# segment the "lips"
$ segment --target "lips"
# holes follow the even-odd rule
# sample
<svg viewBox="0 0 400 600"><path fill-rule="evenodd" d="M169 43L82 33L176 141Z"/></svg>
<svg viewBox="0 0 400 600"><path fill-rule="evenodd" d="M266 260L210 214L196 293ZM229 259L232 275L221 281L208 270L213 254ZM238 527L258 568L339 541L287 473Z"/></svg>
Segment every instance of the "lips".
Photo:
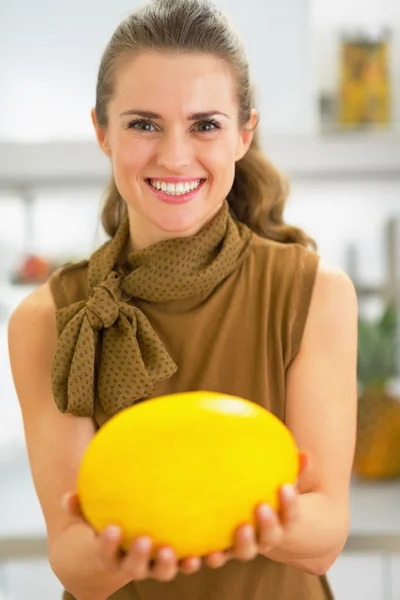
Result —
<svg viewBox="0 0 400 600"><path fill-rule="evenodd" d="M183 194L169 194L160 190L158 190L152 186L149 179L145 179L146 182L150 189L155 195L158 199L164 203L172 205L178 205L185 204L193 199L199 192L203 188L204 182L207 180L202 179L199 185L195 189Z"/></svg>

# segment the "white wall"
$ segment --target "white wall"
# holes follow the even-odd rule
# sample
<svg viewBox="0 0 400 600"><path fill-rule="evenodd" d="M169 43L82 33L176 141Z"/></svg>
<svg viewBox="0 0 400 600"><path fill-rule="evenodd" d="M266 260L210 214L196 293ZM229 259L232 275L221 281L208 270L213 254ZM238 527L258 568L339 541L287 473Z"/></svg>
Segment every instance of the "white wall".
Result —
<svg viewBox="0 0 400 600"><path fill-rule="evenodd" d="M315 181L292 182L292 193L287 206L286 221L301 226L318 242L320 254L328 261L346 269L346 252L349 245L354 243L359 253L359 275L363 283L376 284L382 283L386 275L385 227L388 219L394 216L400 216L400 181L381 180Z"/></svg>
<svg viewBox="0 0 400 600"><path fill-rule="evenodd" d="M117 0L106 2L72 0L62 3L55 3L48 0L8 0L0 18L0 79L7 94L0 94L0 138L24 141L58 139L93 139L89 112L94 102L95 87L98 65L103 50L118 22L139 4L138 0ZM305 132L313 131L316 116L313 104L311 49L309 31L308 0L247 0L244 6L242 0L216 0L220 7L226 10L242 37L248 52L259 94L264 126L268 131Z"/></svg>
<svg viewBox="0 0 400 600"><path fill-rule="evenodd" d="M0 96L0 139L31 141L58 139L93 139L89 111L93 104L98 63L107 41L120 20L141 3L137 0L117 0L106 2L71 0L66 3L55 3L48 0L3 0L0 22L0 81L7 93ZM393 0L282 0L214 0L228 14L243 39L257 87L264 131L272 133L309 133L317 128L316 100L318 87L331 90L336 87L338 54L337 35L342 27L388 25L394 28L392 69L394 81L394 119L400 122L400 2Z"/></svg>
<svg viewBox="0 0 400 600"><path fill-rule="evenodd" d="M80 138L92 137L89 111L93 104L97 70L102 50L120 19L131 9L139 4L138 0L121 0L113 2L102 2L73 0L61 3L48 0L8 0L3 9L0 21L0 79L8 94L1 94L0 105L0 138L23 141Z"/></svg>
<svg viewBox="0 0 400 600"><path fill-rule="evenodd" d="M216 2L232 19L243 39L258 92L262 120L260 124L262 130L268 133L312 133L316 131L318 122L315 71L311 30L311 0L246 0L216 0Z"/></svg>

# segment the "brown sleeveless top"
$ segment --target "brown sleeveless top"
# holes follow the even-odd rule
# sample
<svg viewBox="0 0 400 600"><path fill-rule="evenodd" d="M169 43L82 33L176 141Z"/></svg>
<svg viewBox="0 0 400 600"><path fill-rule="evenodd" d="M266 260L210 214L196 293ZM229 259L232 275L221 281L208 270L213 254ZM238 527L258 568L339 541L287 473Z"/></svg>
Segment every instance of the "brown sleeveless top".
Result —
<svg viewBox="0 0 400 600"><path fill-rule="evenodd" d="M285 373L300 347L319 261L318 255L296 244L284 244L261 238L233 219L226 203L217 216L198 234L189 238L169 240L132 253L122 263L119 259L129 237L129 223L125 220L112 240L103 245L89 260L63 267L51 277L50 284L57 310L58 343L52 367L53 392L58 408L63 412L91 416L100 428L112 415L135 402L171 393L203 389L236 395L258 403L285 421ZM325 600L333 598L325 579L260 556L249 563L232 561L217 571L204 566L199 573L188 576L179 574L172 582L164 583L154 581L132 582L111 596L112 600ZM71 600L72 596L66 591L63 599Z"/></svg>

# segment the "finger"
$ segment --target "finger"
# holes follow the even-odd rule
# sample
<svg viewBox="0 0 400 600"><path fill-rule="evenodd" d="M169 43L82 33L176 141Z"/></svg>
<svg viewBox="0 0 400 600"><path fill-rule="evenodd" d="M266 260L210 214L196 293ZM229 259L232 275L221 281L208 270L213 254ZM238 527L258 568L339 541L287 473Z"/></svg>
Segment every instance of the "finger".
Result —
<svg viewBox="0 0 400 600"><path fill-rule="evenodd" d="M181 572L187 575L195 573L199 571L201 567L201 559L198 557L190 557L183 559L179 564L179 568Z"/></svg>
<svg viewBox="0 0 400 600"><path fill-rule="evenodd" d="M129 550L129 551L121 563L121 567L125 573L135 580L140 581L149 577L150 575L149 564L150 556L152 549L152 540L147 537L139 537L134 541Z"/></svg>
<svg viewBox="0 0 400 600"><path fill-rule="evenodd" d="M232 553L229 551L224 552L215 552L210 554L205 557L205 562L207 566L213 569L221 568L223 566L232 558Z"/></svg>
<svg viewBox="0 0 400 600"><path fill-rule="evenodd" d="M175 553L170 547L165 547L158 550L156 557L155 563L151 573L153 578L163 582L170 581L177 575L178 571L178 564Z"/></svg>
<svg viewBox="0 0 400 600"><path fill-rule="evenodd" d="M84 520L84 516L80 504L78 494L75 492L67 492L62 496L61 503L63 508L73 516L78 517Z"/></svg>
<svg viewBox="0 0 400 600"><path fill-rule="evenodd" d="M247 524L239 528L236 533L234 547L233 551L234 557L238 559L238 560L247 561L253 560L258 554L258 546L256 538L255 530L252 526Z"/></svg>
<svg viewBox="0 0 400 600"><path fill-rule="evenodd" d="M280 490L280 497L281 501L280 510L280 515L281 521L284 526L287 526L297 519L298 515L298 492L293 486L289 485L284 485Z"/></svg>
<svg viewBox="0 0 400 600"><path fill-rule="evenodd" d="M264 554L280 543L283 536L283 528L279 521L277 513L267 504L261 504L256 511L256 516L258 524L258 539L259 551Z"/></svg>
<svg viewBox="0 0 400 600"><path fill-rule="evenodd" d="M121 544L122 533L119 527L111 525L109 526L99 535L100 551L101 558L108 564L110 560L115 560L119 552L120 542Z"/></svg>

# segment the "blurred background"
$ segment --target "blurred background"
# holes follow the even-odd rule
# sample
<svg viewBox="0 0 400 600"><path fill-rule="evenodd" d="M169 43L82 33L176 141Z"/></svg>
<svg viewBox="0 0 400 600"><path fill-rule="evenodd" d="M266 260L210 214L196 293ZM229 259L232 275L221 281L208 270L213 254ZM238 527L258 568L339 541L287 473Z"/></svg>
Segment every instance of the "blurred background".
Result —
<svg viewBox="0 0 400 600"><path fill-rule="evenodd" d="M400 262L400 4L398 0L251 0L215 0L229 14L246 47L256 89L264 149L273 162L290 178L292 188L285 219L304 228L317 241L322 258L345 269L356 284L360 305L358 374L359 384L358 438L351 495L351 531L347 546L328 576L339 600L400 600L400 355L399 350ZM123 0L56 3L45 0L0 0L0 313L0 600L26 600L59 599L61 587L47 566L44 523L29 472L21 416L10 373L6 342L7 320L15 305L60 264L88 256L105 238L99 224L100 199L109 175L108 164L96 146L89 115L94 99L97 70L102 51L118 22L139 4L136 0Z"/></svg>

